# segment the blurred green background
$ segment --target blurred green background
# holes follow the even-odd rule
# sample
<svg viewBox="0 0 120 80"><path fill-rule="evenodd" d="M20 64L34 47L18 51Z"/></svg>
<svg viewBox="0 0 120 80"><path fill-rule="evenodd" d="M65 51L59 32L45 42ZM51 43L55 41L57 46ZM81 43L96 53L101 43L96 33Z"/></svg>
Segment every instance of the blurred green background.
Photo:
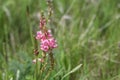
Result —
<svg viewBox="0 0 120 80"><path fill-rule="evenodd" d="M49 26L58 43L58 48L53 51L56 63L55 69L53 73L51 75L48 80L62 80L60 79L67 80L120 80L120 0L53 0L53 8L54 12L52 16L52 22ZM33 38L31 34L35 35L37 30L39 30L38 25L39 27L39 18L40 10L42 9L47 15L47 5L45 1L46 0L0 0L0 80L32 80L32 79L34 72L34 65L32 62L33 57L34 59L33 50L34 48L32 40ZM77 69L75 68L81 64L83 65L75 71L71 72L71 70ZM27 14L27 9L29 9L29 14ZM72 74L67 75L67 72ZM7 75L8 77L9 78L5 79ZM67 76L65 77L66 74Z"/></svg>

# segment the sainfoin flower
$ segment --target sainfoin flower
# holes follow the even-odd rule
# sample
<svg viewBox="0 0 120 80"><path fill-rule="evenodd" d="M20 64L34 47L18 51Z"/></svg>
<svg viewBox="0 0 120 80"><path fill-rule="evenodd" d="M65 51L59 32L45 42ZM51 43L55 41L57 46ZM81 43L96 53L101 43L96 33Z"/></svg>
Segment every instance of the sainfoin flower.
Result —
<svg viewBox="0 0 120 80"><path fill-rule="evenodd" d="M53 68L54 70L54 63L55 63L54 59L53 52L52 50L57 47L57 42L55 38L53 36L51 30L50 31L47 27L48 22L50 23L51 21L52 7L51 1L47 0L47 3L49 7L48 8L48 15L44 16L44 12L41 12L39 27L39 29L41 30L37 31L36 36L34 36L34 43L35 41L34 49L35 47L34 52L35 57L36 55L35 60L34 58L32 62L35 63L36 63L36 73L37 73L36 75L38 75L39 71L43 71L42 72L46 71L46 70L48 67L45 66L50 65L46 63L49 62L50 64L51 68L50 66L49 68L51 69L47 69L49 70L48 72L52 70ZM40 56L39 53L39 49L43 50L42 51L42 53ZM40 49L37 44L37 40L38 40L40 44ZM37 65L37 62L42 62L40 63L44 65ZM45 79L49 77L48 75L47 77L43 78ZM38 68L40 68L40 70L38 71ZM36 77L37 80L37 76L36 76ZM46 59L47 57L48 59ZM47 60L49 59L49 61Z"/></svg>
<svg viewBox="0 0 120 80"><path fill-rule="evenodd" d="M41 41L40 47L42 48L40 49L46 52L49 51L49 50L57 47L57 45L56 41L53 37L50 30L47 31L43 33L41 32L43 31L38 31L36 37L36 39Z"/></svg>
<svg viewBox="0 0 120 80"><path fill-rule="evenodd" d="M47 29L46 26L46 19L42 17L40 19L40 23L39 28L40 26L40 31L37 31L36 35L35 39L36 37L36 41L37 39L40 43L40 49L44 52L46 53L44 54L49 53L53 50L51 49L53 49L57 47L57 42L53 36L51 32L51 30ZM33 63L36 63L37 61L43 63L44 61L44 57L42 58L38 58L33 60ZM38 53L39 53L37 49L33 52L36 54L36 52L38 57ZM51 63L53 63L53 57L51 57ZM51 53L50 55L52 55Z"/></svg>

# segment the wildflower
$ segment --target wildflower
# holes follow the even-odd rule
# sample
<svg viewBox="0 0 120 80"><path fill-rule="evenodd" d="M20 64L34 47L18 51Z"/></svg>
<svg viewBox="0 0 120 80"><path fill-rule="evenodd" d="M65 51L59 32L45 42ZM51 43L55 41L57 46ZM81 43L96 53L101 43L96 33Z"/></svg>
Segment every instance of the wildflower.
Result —
<svg viewBox="0 0 120 80"><path fill-rule="evenodd" d="M46 39L41 41L41 47L40 45L41 49L42 50L46 52L48 52L50 48L51 49L58 47L57 46L56 40L53 38L49 38L51 39Z"/></svg>
<svg viewBox="0 0 120 80"><path fill-rule="evenodd" d="M46 52L48 52L50 48L51 49L58 47L57 46L56 40L54 39L51 33L51 30L47 30L46 32L42 33L42 31L38 31L36 37L36 39L41 41L41 46L40 44L41 50L42 50Z"/></svg>
<svg viewBox="0 0 120 80"><path fill-rule="evenodd" d="M41 50L46 51L44 52L48 52L50 48L51 49L58 47L57 46L56 40L54 38L50 38L48 39L42 40L41 43Z"/></svg>

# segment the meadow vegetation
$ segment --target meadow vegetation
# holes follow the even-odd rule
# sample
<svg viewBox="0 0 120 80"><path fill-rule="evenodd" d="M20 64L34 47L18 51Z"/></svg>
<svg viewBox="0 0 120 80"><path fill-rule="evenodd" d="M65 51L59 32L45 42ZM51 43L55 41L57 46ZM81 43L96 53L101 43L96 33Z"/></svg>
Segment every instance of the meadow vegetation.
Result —
<svg viewBox="0 0 120 80"><path fill-rule="evenodd" d="M48 80L120 80L120 0L53 0L53 10L54 12L52 16L52 23L48 25L57 41L59 47L53 50L55 61L55 68L49 76ZM47 9L46 0L0 0L0 80L33 80L35 65L31 62L34 58L33 53L34 46L33 37L39 29L39 24L40 12L41 8L47 15ZM42 75L46 76L45 74Z"/></svg>

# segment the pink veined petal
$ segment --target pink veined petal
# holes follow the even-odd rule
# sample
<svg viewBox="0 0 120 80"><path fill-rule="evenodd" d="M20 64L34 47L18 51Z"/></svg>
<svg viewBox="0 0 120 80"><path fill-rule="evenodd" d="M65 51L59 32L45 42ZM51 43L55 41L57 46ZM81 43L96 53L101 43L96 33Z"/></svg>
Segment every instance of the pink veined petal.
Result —
<svg viewBox="0 0 120 80"><path fill-rule="evenodd" d="M37 35L39 35L43 34L42 31L37 31Z"/></svg>
<svg viewBox="0 0 120 80"><path fill-rule="evenodd" d="M48 46L49 42L47 39L45 39L41 41L41 45L46 46Z"/></svg>
<svg viewBox="0 0 120 80"><path fill-rule="evenodd" d="M41 45L41 50L42 50L46 52L49 50L49 46L47 46Z"/></svg>
<svg viewBox="0 0 120 80"><path fill-rule="evenodd" d="M36 37L37 40L41 40L46 39L46 38L45 34L40 31L38 31Z"/></svg>

